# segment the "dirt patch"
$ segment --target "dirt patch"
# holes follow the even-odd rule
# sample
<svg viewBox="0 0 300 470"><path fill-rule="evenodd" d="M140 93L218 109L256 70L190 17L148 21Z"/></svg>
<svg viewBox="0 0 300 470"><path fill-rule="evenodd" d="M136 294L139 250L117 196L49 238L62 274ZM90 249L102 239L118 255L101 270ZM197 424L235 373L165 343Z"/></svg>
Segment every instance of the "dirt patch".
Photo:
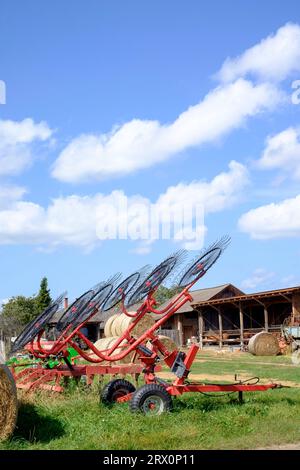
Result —
<svg viewBox="0 0 300 470"><path fill-rule="evenodd" d="M254 450L300 450L300 443L296 443L294 444L288 444L274 445L269 447L261 448L257 448Z"/></svg>
<svg viewBox="0 0 300 470"><path fill-rule="evenodd" d="M270 362L258 361L260 362L248 361L241 361L242 364L253 365L257 365L255 366L262 365L266 365L276 367L290 367L294 368L297 367L293 364ZM206 358L208 359L196 359L195 358L194 363L205 363L209 362L216 363L216 359ZM220 362L225 363L229 363L233 364L235 361L231 358L221 358Z"/></svg>
<svg viewBox="0 0 300 470"><path fill-rule="evenodd" d="M196 374L190 373L188 377L189 381L206 382L210 382L214 383L219 382L219 383L226 382L237 382L232 374L224 374L220 375L212 374ZM274 378L263 379L265 378L259 380L261 384L263 384L272 382L281 384L287 386L300 388L300 384L295 382L285 380L281 380ZM156 375L163 379L170 380L174 380L175 375L170 372L160 372ZM238 374L238 380L242 380L242 381L246 380L250 378L249 374L245 374L241 373L242 374Z"/></svg>

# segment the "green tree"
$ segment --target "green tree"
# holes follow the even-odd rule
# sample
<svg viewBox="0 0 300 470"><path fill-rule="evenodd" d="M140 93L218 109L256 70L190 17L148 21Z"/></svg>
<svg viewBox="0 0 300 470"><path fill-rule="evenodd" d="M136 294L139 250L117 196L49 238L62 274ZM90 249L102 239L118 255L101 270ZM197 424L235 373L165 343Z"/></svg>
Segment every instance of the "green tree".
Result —
<svg viewBox="0 0 300 470"><path fill-rule="evenodd" d="M50 290L48 287L48 281L46 277L43 277L40 284L40 289L38 294L36 297L36 309L38 315L40 313L44 310L50 305L51 301Z"/></svg>
<svg viewBox="0 0 300 470"><path fill-rule="evenodd" d="M155 294L155 298L157 302L157 306L159 306L166 302L166 301L170 299L175 295L180 292L181 288L175 286L168 288L162 285L157 289L157 290Z"/></svg>
<svg viewBox="0 0 300 470"><path fill-rule="evenodd" d="M17 326L24 326L35 318L37 314L36 301L35 297L16 296L11 298L5 305L3 305L2 311L3 321L5 318Z"/></svg>

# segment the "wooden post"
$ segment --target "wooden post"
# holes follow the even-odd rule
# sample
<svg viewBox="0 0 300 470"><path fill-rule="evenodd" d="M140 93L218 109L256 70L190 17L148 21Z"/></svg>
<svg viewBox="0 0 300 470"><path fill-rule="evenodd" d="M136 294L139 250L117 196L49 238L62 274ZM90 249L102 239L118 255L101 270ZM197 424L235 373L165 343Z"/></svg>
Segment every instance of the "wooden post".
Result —
<svg viewBox="0 0 300 470"><path fill-rule="evenodd" d="M201 309L199 310L198 311L198 319L199 337L199 344L201 351L203 348L203 336L204 324L203 313Z"/></svg>
<svg viewBox="0 0 300 470"><path fill-rule="evenodd" d="M292 296L292 317L291 322L292 320L292 325L296 322L298 323L300 320L300 295L298 294L296 294Z"/></svg>
<svg viewBox="0 0 300 470"><path fill-rule="evenodd" d="M265 329L268 333L269 324L268 323L268 310L266 306L264 306L264 317Z"/></svg>
<svg viewBox="0 0 300 470"><path fill-rule="evenodd" d="M240 301L239 306L239 310L240 328L240 343L242 349L244 345L244 319L242 306Z"/></svg>
<svg viewBox="0 0 300 470"><path fill-rule="evenodd" d="M181 314L178 314L177 317L178 318L177 321L177 328L179 332L179 338L180 346L183 346L183 328Z"/></svg>
<svg viewBox="0 0 300 470"><path fill-rule="evenodd" d="M219 345L220 349L222 348L223 344L223 330L222 317L220 308L218 308L218 314L219 330Z"/></svg>

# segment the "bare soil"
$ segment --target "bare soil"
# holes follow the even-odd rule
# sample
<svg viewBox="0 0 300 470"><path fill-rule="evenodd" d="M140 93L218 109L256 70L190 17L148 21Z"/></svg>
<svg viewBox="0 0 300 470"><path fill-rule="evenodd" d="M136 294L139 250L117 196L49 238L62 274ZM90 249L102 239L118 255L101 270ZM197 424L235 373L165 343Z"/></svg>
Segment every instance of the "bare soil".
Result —
<svg viewBox="0 0 300 470"><path fill-rule="evenodd" d="M189 373L189 381L206 382L208 381L213 383L216 382L234 382L236 381L233 375L229 374L224 374L220 375L214 374L197 374ZM300 388L300 384L299 383L286 380L281 380L274 378L269 378L267 379L261 379L260 383L264 384L265 383L275 382L287 386ZM163 379L170 380L174 380L175 376L170 372L160 372L156 375ZM245 380L250 378L248 374L238 373L238 380Z"/></svg>

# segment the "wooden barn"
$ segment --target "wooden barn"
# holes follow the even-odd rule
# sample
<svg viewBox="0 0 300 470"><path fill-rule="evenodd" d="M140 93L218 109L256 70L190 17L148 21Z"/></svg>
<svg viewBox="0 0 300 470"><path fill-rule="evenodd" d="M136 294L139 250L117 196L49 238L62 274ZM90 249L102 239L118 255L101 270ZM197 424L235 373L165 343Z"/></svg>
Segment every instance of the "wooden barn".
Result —
<svg viewBox="0 0 300 470"><path fill-rule="evenodd" d="M177 342L181 345L185 345L191 340L197 341L202 348L208 345L216 344L220 346L233 344L244 346L248 342L250 337L262 330L280 333L283 320L289 316L300 317L300 286L250 294L245 294L230 283L216 287L191 291L193 300L178 311L165 327L165 332L177 330Z"/></svg>

